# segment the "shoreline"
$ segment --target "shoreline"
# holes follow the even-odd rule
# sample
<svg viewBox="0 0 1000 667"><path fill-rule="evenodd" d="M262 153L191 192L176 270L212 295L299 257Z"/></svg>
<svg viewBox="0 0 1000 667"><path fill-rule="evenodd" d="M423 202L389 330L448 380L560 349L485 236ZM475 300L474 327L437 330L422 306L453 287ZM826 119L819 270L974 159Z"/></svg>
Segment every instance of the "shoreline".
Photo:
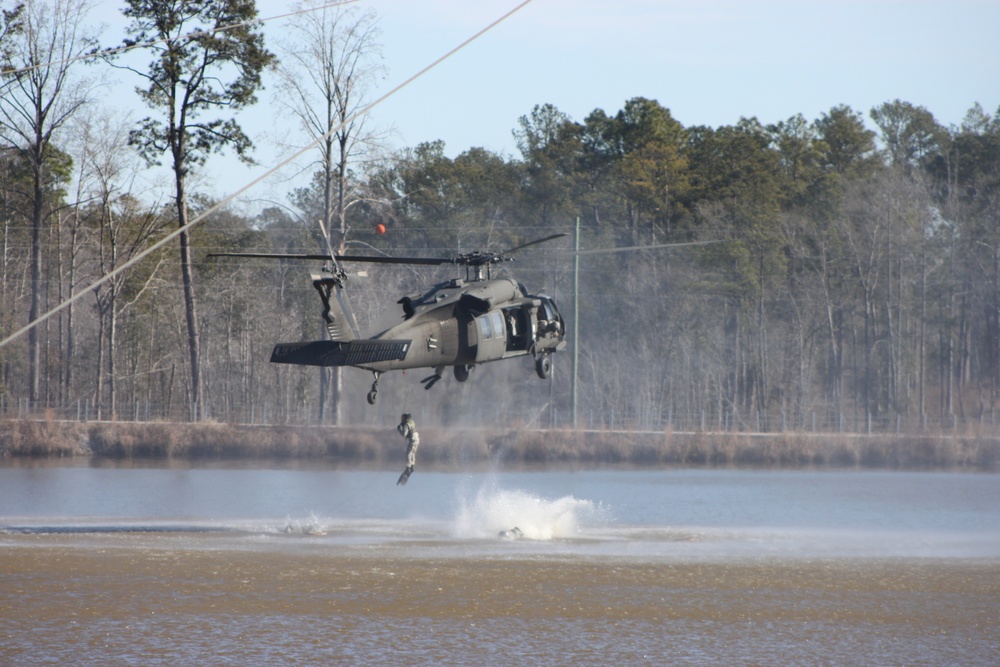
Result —
<svg viewBox="0 0 1000 667"><path fill-rule="evenodd" d="M997 471L1000 467L1000 437L981 434L903 434L680 432L443 428L421 428L420 463L437 468L491 462L512 466L569 466L583 468L613 466L674 467L762 466L777 468L845 468ZM211 422L189 423L155 422L83 422L0 420L0 458L15 459L177 460L198 462L252 459L349 461L367 466L397 467L405 448L395 429L358 427L278 426L240 425Z"/></svg>

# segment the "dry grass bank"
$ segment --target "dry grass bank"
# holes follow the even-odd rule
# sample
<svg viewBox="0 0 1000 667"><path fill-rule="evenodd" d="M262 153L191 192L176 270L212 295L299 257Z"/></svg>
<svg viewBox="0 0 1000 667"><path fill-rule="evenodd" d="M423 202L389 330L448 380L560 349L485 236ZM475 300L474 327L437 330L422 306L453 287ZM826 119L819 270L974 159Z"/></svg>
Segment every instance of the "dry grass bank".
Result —
<svg viewBox="0 0 1000 667"><path fill-rule="evenodd" d="M468 465L492 460L509 465L558 465L588 467L615 465L656 466L729 466L881 468L906 469L963 469L996 470L1000 465L1000 438L981 435L880 435L840 434L642 433L617 431L421 429L420 462L432 465ZM393 466L401 462L404 443L393 429L235 425L215 423L91 423L47 421L0 420L0 455L7 457L69 457L185 459L323 459Z"/></svg>
<svg viewBox="0 0 1000 667"><path fill-rule="evenodd" d="M807 467L857 467L914 469L953 468L996 469L1000 463L1000 439L982 436L827 434L790 433L760 434L730 433L632 433L616 431L529 431L511 433L491 439L490 446L501 458L527 462L558 462L600 465L641 465Z"/></svg>
<svg viewBox="0 0 1000 667"><path fill-rule="evenodd" d="M0 420L0 454L7 456L92 456L108 458L314 458L332 456L375 461L383 448L372 433L341 429L329 429L283 426L247 426L216 423L122 422L81 423L76 422Z"/></svg>

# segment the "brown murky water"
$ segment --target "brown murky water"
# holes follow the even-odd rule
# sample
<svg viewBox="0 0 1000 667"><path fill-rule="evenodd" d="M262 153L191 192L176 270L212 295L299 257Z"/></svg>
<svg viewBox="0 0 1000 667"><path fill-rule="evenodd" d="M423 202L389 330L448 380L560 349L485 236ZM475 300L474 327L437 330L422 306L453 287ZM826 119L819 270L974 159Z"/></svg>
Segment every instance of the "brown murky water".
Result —
<svg viewBox="0 0 1000 667"><path fill-rule="evenodd" d="M987 474L656 470L445 473L418 471L404 489L394 484L399 472L313 469L67 466L0 466L0 667L209 665L268 666L327 665L786 665L1000 665L1000 476Z"/></svg>
<svg viewBox="0 0 1000 667"><path fill-rule="evenodd" d="M1000 665L1000 564L994 559L884 558L738 558L707 562L508 552L484 556L447 551L445 557L411 557L413 546L344 545L298 535L257 540L220 533L7 534L0 554L0 665L662 665Z"/></svg>

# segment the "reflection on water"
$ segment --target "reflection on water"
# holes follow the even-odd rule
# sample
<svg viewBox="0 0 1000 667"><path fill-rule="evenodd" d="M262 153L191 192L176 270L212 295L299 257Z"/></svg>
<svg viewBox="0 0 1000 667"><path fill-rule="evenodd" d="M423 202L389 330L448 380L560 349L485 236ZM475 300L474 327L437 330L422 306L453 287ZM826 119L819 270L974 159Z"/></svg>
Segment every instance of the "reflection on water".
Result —
<svg viewBox="0 0 1000 667"><path fill-rule="evenodd" d="M719 664L990 665L1000 653L1000 477L988 475L705 471L438 474L417 471L404 489L394 486L397 473L324 470L42 467L0 469L0 590L0 664L148 665L167 664L307 665L491 665Z"/></svg>

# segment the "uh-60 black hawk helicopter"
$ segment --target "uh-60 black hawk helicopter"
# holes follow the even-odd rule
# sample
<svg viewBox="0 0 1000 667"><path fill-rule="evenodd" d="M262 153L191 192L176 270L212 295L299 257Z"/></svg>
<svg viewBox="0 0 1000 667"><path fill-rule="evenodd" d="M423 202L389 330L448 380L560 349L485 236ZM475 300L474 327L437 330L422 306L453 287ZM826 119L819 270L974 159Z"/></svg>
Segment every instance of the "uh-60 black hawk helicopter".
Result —
<svg viewBox="0 0 1000 667"><path fill-rule="evenodd" d="M350 366L371 371L375 377L367 398L371 405L376 401L380 376L387 371L429 368L435 372L421 381L427 390L437 382L448 367L452 367L456 381L465 382L476 365L508 358L533 355L537 375L544 380L551 371L551 354L566 347L566 327L553 299L543 294L531 295L522 284L508 278L491 278L491 266L512 260L512 252L567 235L554 234L500 252L474 251L447 258L398 257L324 254L212 253L209 257L280 258L324 261L323 272L310 276L323 304L322 316L330 339L276 344L271 355L271 363L334 367ZM466 279L457 278L435 285L424 294L405 296L396 303L402 306L401 320L367 338L361 338L344 292L348 275L341 262L423 265L453 264L466 267Z"/></svg>

